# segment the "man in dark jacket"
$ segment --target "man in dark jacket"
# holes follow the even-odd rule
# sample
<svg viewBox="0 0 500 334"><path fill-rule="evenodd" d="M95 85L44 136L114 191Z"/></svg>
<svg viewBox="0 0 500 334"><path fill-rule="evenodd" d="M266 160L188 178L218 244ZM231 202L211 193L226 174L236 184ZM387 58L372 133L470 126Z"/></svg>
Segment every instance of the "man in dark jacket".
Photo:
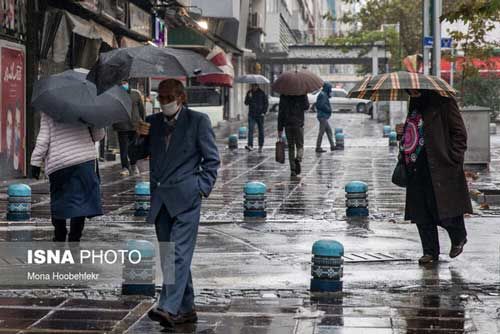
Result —
<svg viewBox="0 0 500 334"><path fill-rule="evenodd" d="M247 94L244 103L249 106L248 121L248 144L245 148L249 151L253 151L253 136L255 124L257 124L258 128L259 135L258 140L259 148L259 152L261 154L264 143L264 116L268 109L268 97L263 90L261 90L257 84L253 84Z"/></svg>
<svg viewBox="0 0 500 334"><path fill-rule="evenodd" d="M194 293L190 268L196 241L200 215L202 197L208 197L215 183L220 161L214 133L208 116L185 107L186 95L182 83L174 79L166 79L159 84L158 97L162 112L147 117L146 122L140 122L136 131L143 137L132 147L136 158L150 157L150 169L151 203L148 221L155 224L157 238L163 247L163 242L171 242L175 244L175 267L174 284L169 284L168 273L164 273L164 281L157 308L152 309L148 314L151 319L166 327L171 327L177 324L198 321L194 305ZM164 264L166 254L160 252Z"/></svg>
<svg viewBox="0 0 500 334"><path fill-rule="evenodd" d="M331 94L332 88L331 84L325 81L322 91L318 94L315 106L317 111L317 118L320 124L319 132L317 140L316 149L316 153L322 153L327 152L321 148L322 140L325 133L326 132L330 145L331 152L335 150L335 143L334 143L332 130L329 123L329 119L332 113L331 105L329 99Z"/></svg>
<svg viewBox="0 0 500 334"><path fill-rule="evenodd" d="M278 118L278 138L282 138L282 134L284 129L288 143L289 159L291 172L291 176L298 176L301 172L301 163L303 155L304 137L304 112L309 109L309 104L307 95L293 96L281 95L280 98Z"/></svg>
<svg viewBox="0 0 500 334"><path fill-rule="evenodd" d="M143 121L145 117L145 111L141 93L137 90L130 88L128 81L122 81L121 85L123 89L127 91L131 97L132 103L131 117L129 121L122 122L114 124L113 128L117 133L120 151L120 157L122 169L121 176L125 176L137 174L139 173L135 160L128 155L128 144L135 139L136 135L135 128L139 121Z"/></svg>

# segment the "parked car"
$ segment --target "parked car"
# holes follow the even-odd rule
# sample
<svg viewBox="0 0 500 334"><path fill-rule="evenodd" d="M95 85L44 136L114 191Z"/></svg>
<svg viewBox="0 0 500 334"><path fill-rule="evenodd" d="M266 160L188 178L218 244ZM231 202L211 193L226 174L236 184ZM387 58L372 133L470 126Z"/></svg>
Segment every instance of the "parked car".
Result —
<svg viewBox="0 0 500 334"><path fill-rule="evenodd" d="M373 106L371 100L352 98L348 98L347 95L348 94L346 90L339 88L333 88L331 96L329 100L331 105L334 112L351 112L371 114ZM308 98L310 105L310 112L316 112L315 104L316 104L317 97L321 90L308 94Z"/></svg>
<svg viewBox="0 0 500 334"><path fill-rule="evenodd" d="M269 111L272 112L278 112L279 110L279 103L280 99L279 96L275 96L269 95L268 101L269 103Z"/></svg>

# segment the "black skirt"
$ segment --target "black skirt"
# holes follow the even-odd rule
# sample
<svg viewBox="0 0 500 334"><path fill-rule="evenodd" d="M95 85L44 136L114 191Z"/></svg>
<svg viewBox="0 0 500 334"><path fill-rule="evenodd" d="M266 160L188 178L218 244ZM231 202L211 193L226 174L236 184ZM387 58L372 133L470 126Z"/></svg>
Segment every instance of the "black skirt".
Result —
<svg viewBox="0 0 500 334"><path fill-rule="evenodd" d="M90 161L84 163L72 166L56 171L49 176L50 185L51 211L52 218L59 219L67 219L77 217L84 217L91 218L103 214L101 202L100 183L99 179L96 173L96 161Z"/></svg>

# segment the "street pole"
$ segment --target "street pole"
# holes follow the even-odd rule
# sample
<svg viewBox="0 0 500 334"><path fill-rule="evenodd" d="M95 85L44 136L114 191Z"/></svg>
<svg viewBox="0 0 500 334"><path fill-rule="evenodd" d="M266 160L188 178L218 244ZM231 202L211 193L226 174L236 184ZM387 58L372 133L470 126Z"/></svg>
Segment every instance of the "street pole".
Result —
<svg viewBox="0 0 500 334"><path fill-rule="evenodd" d="M454 81L454 76L455 58L454 60L455 54L455 49L454 45L452 45L451 50L451 55L450 72L450 86L453 87Z"/></svg>
<svg viewBox="0 0 500 334"><path fill-rule="evenodd" d="M429 55L429 51L424 44L424 37L426 36L430 36L430 20L429 16L430 4L430 0L424 0L423 3L423 31L422 42L423 64L423 68L424 74L429 74L429 63L430 59Z"/></svg>
<svg viewBox="0 0 500 334"><path fill-rule="evenodd" d="M442 0L434 0L434 4L433 8L434 12L433 19L434 34L433 39L433 53L432 57L433 67L433 75L441 78L441 25L440 20L441 12Z"/></svg>

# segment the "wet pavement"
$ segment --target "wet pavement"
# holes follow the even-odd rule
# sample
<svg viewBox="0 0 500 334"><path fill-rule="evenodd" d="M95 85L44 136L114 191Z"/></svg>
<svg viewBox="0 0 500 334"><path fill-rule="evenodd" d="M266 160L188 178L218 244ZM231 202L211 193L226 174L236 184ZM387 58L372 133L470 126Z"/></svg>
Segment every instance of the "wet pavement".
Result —
<svg viewBox="0 0 500 334"><path fill-rule="evenodd" d="M240 141L238 151L231 151L225 147L228 134L237 132L238 124L230 124L216 131L222 159L222 166L216 186L210 198L203 203L202 221L193 266L197 305L200 320L196 326L183 326L172 331L181 333L500 333L500 206L481 210L475 202L475 214L466 219L469 235L464 254L452 261L447 255L450 246L445 234L440 230L442 252L440 265L428 268L419 267L415 260L422 254L416 227L403 221L404 189L393 186L390 179L397 153L382 136L382 125L364 115L334 114L332 127L342 127L346 136L344 150L319 154L313 152L318 128L314 115L307 115L303 177L291 179L288 166L274 162L275 115L270 115L266 125L267 139L263 154L244 151L245 141ZM147 300L129 307L114 307L106 312L98 300L124 302L117 287L92 286L85 290L3 290L4 299L0 299L0 332L99 333L109 332L158 333L163 329L143 315L152 302ZM116 241L140 238L154 240L154 229L141 218L133 217L133 188L137 179L146 180L147 176L120 178L118 165L111 164L103 168L103 199L106 215L88 222L84 236L86 240ZM338 296L311 296L308 291L312 243L320 239L334 239L343 243L346 251L343 294ZM48 240L52 233L49 221L48 185L42 181L33 185L34 200L33 222L14 224L0 223L0 240ZM243 185L248 181L263 181L268 185L266 222L246 221L243 217ZM369 186L370 218L364 221L346 219L344 185L353 180L365 181ZM498 189L500 185L500 134L492 137L492 162L489 170L479 172L477 180L471 181L471 189ZM89 307L72 306L73 300L89 300ZM0 208L4 210L6 198L0 196ZM88 322L72 321L88 317ZM60 299L45 300L52 296Z"/></svg>

